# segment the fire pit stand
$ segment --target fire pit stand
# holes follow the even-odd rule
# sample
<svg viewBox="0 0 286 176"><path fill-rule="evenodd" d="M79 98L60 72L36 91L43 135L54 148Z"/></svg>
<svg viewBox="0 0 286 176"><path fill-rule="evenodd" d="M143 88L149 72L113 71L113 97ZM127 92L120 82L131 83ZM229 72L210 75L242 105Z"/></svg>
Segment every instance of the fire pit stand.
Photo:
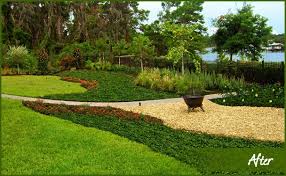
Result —
<svg viewBox="0 0 286 176"><path fill-rule="evenodd" d="M200 107L204 113L206 111L204 110L202 102L203 102L204 96L196 96L186 95L184 96L183 97L183 98L188 107L188 112L191 112L189 111L196 109L194 108Z"/></svg>

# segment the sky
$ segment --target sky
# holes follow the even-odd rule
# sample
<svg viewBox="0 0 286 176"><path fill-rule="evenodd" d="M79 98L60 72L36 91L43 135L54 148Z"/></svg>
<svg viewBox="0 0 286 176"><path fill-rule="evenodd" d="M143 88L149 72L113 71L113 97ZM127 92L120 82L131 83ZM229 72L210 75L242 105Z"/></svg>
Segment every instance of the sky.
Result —
<svg viewBox="0 0 286 176"><path fill-rule="evenodd" d="M273 1L269 2L265 1L255 2L245 2L252 5L254 13L268 18L268 25L272 27L272 34L279 34L284 33L285 29L285 17L284 13L285 11L285 7L284 2L280 1ZM221 15L225 14L229 12L235 13L237 11L236 9L243 7L243 2L234 2L236 1L224 2L216 1L214 2L204 2L202 14L204 15L205 25L208 29L207 33L211 34L215 33L216 29L212 24L212 20ZM162 10L160 1L140 1L139 4L139 8L148 10L150 11L149 18L145 23L151 23L157 19L158 19L157 14Z"/></svg>

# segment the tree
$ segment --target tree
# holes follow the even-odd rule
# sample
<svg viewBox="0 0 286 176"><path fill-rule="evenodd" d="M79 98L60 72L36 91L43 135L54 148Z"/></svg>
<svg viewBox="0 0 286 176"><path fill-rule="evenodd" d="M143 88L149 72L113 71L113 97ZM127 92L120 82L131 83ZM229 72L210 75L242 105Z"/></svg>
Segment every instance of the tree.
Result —
<svg viewBox="0 0 286 176"><path fill-rule="evenodd" d="M197 30L201 33L206 31L206 28L202 25L204 24L203 15L201 14L202 8L203 10L202 4L205 2L201 0L194 0L190 1L185 1L181 2L175 1L170 1L162 2L162 6L163 10L159 15L161 21L166 22L168 21L172 23L178 24L193 25L193 24L197 25Z"/></svg>
<svg viewBox="0 0 286 176"><path fill-rule="evenodd" d="M184 73L184 61L187 57L188 58L192 59L195 64L196 68L196 71L200 71L200 62L197 60L201 58L198 56L198 52L201 51L201 42L203 41L199 40L202 38L201 34L196 31L200 27L197 25L192 25L176 24L168 22L167 22L162 25L162 34L167 38L168 38L167 44L169 48L168 54L167 55L167 59L173 60L174 64L178 62L178 60L181 60L181 69L183 75Z"/></svg>
<svg viewBox="0 0 286 176"><path fill-rule="evenodd" d="M164 36L162 35L161 31L160 22L157 20L150 24L146 24L142 26L142 31L143 31L145 36L148 36L155 48L157 55L157 56L166 55L167 53L167 49L168 49L166 44L166 40Z"/></svg>
<svg viewBox="0 0 286 176"><path fill-rule="evenodd" d="M129 47L127 43L123 38L122 40L118 41L113 47L113 51L116 55L117 53L118 59L118 63L120 66L120 57L122 54L126 54L128 50L128 46Z"/></svg>
<svg viewBox="0 0 286 176"><path fill-rule="evenodd" d="M135 54L136 57L140 59L141 70L143 71L143 61L154 54L154 48L149 38L148 37L141 34L138 34L140 35L134 37L131 44L131 50L133 54Z"/></svg>
<svg viewBox="0 0 286 176"><path fill-rule="evenodd" d="M267 26L267 19L259 15L254 15L251 5L244 5L241 10L240 8L237 14L227 14L218 18L214 22L214 24L218 29L214 36L214 39L216 46L215 50L220 53L228 53L230 56L230 60L232 60L233 55L239 53L248 57L251 57L251 60L255 61L260 59L263 45L266 45L272 30L271 27Z"/></svg>
<svg viewBox="0 0 286 176"><path fill-rule="evenodd" d="M98 40L97 38L95 45L96 49L100 52L100 59L103 59L104 61L105 57L105 53L108 49L109 45L108 44L108 39L106 38L99 38Z"/></svg>

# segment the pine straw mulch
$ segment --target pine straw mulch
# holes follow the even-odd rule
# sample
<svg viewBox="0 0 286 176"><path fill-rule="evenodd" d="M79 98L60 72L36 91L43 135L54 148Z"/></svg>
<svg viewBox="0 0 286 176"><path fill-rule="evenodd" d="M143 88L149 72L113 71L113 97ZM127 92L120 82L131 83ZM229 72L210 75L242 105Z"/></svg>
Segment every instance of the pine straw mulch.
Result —
<svg viewBox="0 0 286 176"><path fill-rule="evenodd" d="M89 90L92 89L96 88L98 83L96 82L98 81L92 80L86 80L77 78L69 77L62 77L61 80L71 82L80 83L81 86Z"/></svg>
<svg viewBox="0 0 286 176"><path fill-rule="evenodd" d="M234 137L241 137L250 139L254 139L266 141L275 141L284 142L284 108L260 107L256 107L238 106L234 107L218 105L206 99L203 102L205 112L202 112L199 107L192 112L188 113L186 104L182 101L174 103L169 102L144 105L140 106L120 105L116 105L116 107L126 110L153 116L163 120L164 124L176 129L181 129L218 135Z"/></svg>

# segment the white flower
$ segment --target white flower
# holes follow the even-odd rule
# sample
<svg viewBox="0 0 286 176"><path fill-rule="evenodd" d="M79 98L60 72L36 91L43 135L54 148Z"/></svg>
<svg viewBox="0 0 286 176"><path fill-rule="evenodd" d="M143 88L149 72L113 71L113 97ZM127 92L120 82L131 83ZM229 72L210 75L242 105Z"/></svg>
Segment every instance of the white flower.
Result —
<svg viewBox="0 0 286 176"><path fill-rule="evenodd" d="M269 100L269 103L272 103L272 100Z"/></svg>
<svg viewBox="0 0 286 176"><path fill-rule="evenodd" d="M274 92L275 90L273 87L272 91Z"/></svg>
<svg viewBox="0 0 286 176"><path fill-rule="evenodd" d="M258 97L258 94L255 94L255 97Z"/></svg>
<svg viewBox="0 0 286 176"><path fill-rule="evenodd" d="M244 99L242 99L242 102L244 102Z"/></svg>
<svg viewBox="0 0 286 176"><path fill-rule="evenodd" d="M225 102L225 99L223 99L223 102Z"/></svg>
<svg viewBox="0 0 286 176"><path fill-rule="evenodd" d="M255 90L252 89L251 91L253 92Z"/></svg>

